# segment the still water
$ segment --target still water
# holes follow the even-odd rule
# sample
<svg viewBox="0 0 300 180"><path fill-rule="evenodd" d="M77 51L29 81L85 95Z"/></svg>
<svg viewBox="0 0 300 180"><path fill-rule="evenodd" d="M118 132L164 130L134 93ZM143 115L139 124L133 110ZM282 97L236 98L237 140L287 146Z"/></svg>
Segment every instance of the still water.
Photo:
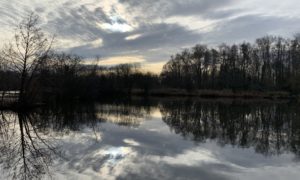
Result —
<svg viewBox="0 0 300 180"><path fill-rule="evenodd" d="M0 119L0 179L68 179L72 180L99 179L220 179L278 179L289 180L298 179L300 175L300 105L289 102L278 102L256 101L185 99L135 99L128 101L110 101L93 104L56 106L47 108L42 108L30 113L1 112Z"/></svg>

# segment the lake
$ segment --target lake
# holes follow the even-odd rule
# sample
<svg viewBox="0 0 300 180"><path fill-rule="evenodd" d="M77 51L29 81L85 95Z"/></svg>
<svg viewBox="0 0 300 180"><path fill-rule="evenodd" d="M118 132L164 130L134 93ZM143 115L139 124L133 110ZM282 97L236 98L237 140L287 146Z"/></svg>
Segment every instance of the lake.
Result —
<svg viewBox="0 0 300 180"><path fill-rule="evenodd" d="M0 179L68 179L72 180L99 179L215 179L273 179L293 180L299 178L300 174L300 107L297 103L282 101L236 100L222 99L218 100L173 98L165 99L143 99L136 98L129 100L111 100L90 104L79 104L71 103L67 105L44 107L29 113L16 113L8 111L1 112L0 119L0 166L1 172Z"/></svg>

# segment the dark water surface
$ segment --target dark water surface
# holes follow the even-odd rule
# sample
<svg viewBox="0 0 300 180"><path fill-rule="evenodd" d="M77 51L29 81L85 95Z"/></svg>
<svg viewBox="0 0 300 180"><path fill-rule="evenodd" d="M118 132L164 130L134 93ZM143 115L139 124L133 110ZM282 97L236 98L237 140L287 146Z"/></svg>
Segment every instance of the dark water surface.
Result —
<svg viewBox="0 0 300 180"><path fill-rule="evenodd" d="M27 113L1 112L0 119L0 166L1 172L0 179L68 179L72 180L99 179L247 179L275 179L291 180L300 178L300 108L299 104L284 102L242 101L225 100L155 99L141 100L141 98L129 101L109 102L93 104L58 106L40 109L35 112Z"/></svg>

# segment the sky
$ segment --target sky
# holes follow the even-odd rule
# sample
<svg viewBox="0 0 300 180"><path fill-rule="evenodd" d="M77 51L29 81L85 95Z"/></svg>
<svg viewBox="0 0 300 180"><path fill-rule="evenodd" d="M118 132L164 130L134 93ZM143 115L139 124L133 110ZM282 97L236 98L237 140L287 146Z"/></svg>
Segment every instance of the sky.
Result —
<svg viewBox="0 0 300 180"><path fill-rule="evenodd" d="M286 37L291 37L295 34L300 32L300 5L299 0L177 0L0 0L0 45L10 40L13 36L14 28L27 13L32 11L39 15L42 23L43 30L48 34L55 35L56 39L54 48L58 51L64 51L82 56L88 64L97 56L101 57L100 65L114 65L120 63L141 63L145 69L154 72L159 72L171 55L196 44L206 44L210 46L215 46L224 42L231 44L246 41L253 41L257 38L267 35L280 35Z"/></svg>

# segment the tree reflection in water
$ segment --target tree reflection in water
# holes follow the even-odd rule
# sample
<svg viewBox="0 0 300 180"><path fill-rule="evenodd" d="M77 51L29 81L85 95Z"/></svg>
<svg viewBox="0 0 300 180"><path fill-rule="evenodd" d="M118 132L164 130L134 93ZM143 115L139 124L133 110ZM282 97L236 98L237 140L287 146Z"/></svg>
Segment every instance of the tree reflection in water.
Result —
<svg viewBox="0 0 300 180"><path fill-rule="evenodd" d="M231 145L241 148L254 148L257 152L266 156L277 155L287 152L291 152L300 157L300 107L296 104L282 103L252 102L237 102L233 101L225 102L218 101L188 100L157 100L149 102L141 101L136 101L100 104L87 104L78 106L72 105L43 108L31 113L1 112L0 123L0 163L1 169L7 170L6 175L15 179L39 179L44 175L50 175L50 166L57 157L62 158L60 153L61 148L58 144L59 138L70 133L76 133L80 135L85 127L94 131L95 139L98 140L101 132L100 125L106 122L124 126L138 128L145 119L151 119L150 117L153 112L159 109L162 115L162 120L176 133L184 137L188 140L192 140L196 143L204 143L209 140L215 140L220 146Z"/></svg>
<svg viewBox="0 0 300 180"><path fill-rule="evenodd" d="M6 176L13 179L40 179L45 175L51 176L49 167L52 163L54 158L63 158L60 153L57 141L62 137L70 133L80 133L81 130L87 127L92 129L94 131L95 139L98 141L99 124L109 121L124 126L133 126L137 127L141 121L149 112L142 107L137 108L123 104L110 105L106 104L102 105L86 104L82 105L64 105L47 108L38 109L37 111L29 113L1 112L0 125L0 155L1 153L0 162L3 169L7 170Z"/></svg>
<svg viewBox="0 0 300 180"><path fill-rule="evenodd" d="M49 167L51 164L53 155L57 153L49 138L43 134L40 133L36 125L37 120L33 114L16 113L8 112L1 112L1 123L0 127L1 131L0 133L1 137L0 139L1 143L0 147L1 157L1 163L4 169L6 169L8 177L12 177L12 179L40 179L41 176L47 173L49 174Z"/></svg>
<svg viewBox="0 0 300 180"><path fill-rule="evenodd" d="M285 152L292 152L300 157L300 108L297 104L275 103L226 103L222 102L218 103L214 102L190 101L179 101L177 102L167 102L163 103L161 109L163 120L175 133L180 134L184 137L193 139L196 142L204 142L208 140L215 140L222 146L228 144L242 148L254 147L257 153L263 154L267 156L270 155L281 154Z"/></svg>

